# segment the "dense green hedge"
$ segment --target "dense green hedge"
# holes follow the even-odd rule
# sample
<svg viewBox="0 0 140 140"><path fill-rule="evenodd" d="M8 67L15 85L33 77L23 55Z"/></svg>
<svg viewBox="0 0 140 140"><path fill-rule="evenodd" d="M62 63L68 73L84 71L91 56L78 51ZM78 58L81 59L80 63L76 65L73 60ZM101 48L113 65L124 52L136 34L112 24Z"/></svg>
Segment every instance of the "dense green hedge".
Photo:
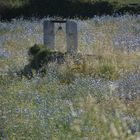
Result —
<svg viewBox="0 0 140 140"><path fill-rule="evenodd" d="M137 2L140 0L137 0L133 1L133 3L128 0L127 4L125 4L120 0L120 2L113 0L66 0L6 0L8 1L1 0L0 3L0 17L3 19L10 19L16 17L22 16L27 17L33 17L31 16L37 17L52 16L71 17L93 17L93 15L99 15L119 13L125 13L127 12L133 14L139 14L140 12L140 2Z"/></svg>

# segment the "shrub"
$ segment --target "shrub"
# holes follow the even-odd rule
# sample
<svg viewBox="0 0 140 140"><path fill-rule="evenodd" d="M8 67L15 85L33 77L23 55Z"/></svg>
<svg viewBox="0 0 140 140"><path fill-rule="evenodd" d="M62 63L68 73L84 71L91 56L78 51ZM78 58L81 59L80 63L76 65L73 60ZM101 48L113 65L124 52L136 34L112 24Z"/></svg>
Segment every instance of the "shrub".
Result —
<svg viewBox="0 0 140 140"><path fill-rule="evenodd" d="M39 73L45 74L46 72L46 67L49 62L55 62L62 63L64 60L64 53L59 52L55 51L52 51L46 48L46 46L37 44L36 44L30 48L28 53L29 55L29 64L25 66L24 71L23 70L24 75L29 76L33 76L32 70L33 71L37 72L35 73L41 72Z"/></svg>
<svg viewBox="0 0 140 140"><path fill-rule="evenodd" d="M36 44L30 48L29 51L29 55L33 55L33 56L37 54L41 49L45 49L45 46L43 45L38 45Z"/></svg>

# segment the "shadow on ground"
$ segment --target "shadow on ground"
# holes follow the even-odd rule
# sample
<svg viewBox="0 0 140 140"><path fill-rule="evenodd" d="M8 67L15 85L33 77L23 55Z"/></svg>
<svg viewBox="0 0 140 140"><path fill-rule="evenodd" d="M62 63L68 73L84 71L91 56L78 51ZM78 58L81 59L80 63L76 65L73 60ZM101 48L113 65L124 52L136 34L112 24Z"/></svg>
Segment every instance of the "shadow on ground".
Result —
<svg viewBox="0 0 140 140"><path fill-rule="evenodd" d="M45 16L55 17L58 16L64 18L72 18L76 17L83 18L89 18L94 16L95 15L100 15L98 16L105 15L111 15L115 13L125 13L127 12L133 14L140 14L140 4L135 4L127 5L120 7L118 7L118 3L114 2L115 3L110 3L106 1L86 2L75 1L69 0L28 0L30 1L26 4L18 8L15 7L11 8L7 6L4 4L0 6L0 16L2 20L9 20L13 18L20 17L28 18L33 17L41 18Z"/></svg>
<svg viewBox="0 0 140 140"><path fill-rule="evenodd" d="M29 57L29 64L26 65L22 71L18 72L20 76L21 75L25 76L29 78L33 77L33 70L36 74L39 73L42 75L45 75L46 73L46 71L48 63L56 62L56 63L60 64L64 63L65 59L65 57L66 53L63 53L55 51L51 51L48 49L46 49L46 46L42 45L38 45L36 44L30 48L28 53Z"/></svg>

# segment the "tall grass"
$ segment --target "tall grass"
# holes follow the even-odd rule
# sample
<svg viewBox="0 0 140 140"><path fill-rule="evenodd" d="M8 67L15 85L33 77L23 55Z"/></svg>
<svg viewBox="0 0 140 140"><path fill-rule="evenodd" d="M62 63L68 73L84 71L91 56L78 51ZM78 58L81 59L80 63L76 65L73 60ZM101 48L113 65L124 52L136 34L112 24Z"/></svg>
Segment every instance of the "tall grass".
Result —
<svg viewBox="0 0 140 140"><path fill-rule="evenodd" d="M140 16L134 16L127 15L115 18L110 16L95 17L92 19L85 21L77 20L78 26L79 41L78 52L77 56L66 56L64 64L59 64L54 62L46 64L46 76L41 76L40 74L33 71L33 77L30 79L23 76L21 77L16 73L23 69L29 62L29 58L28 54L29 48L35 44L43 44L43 33L42 24L44 20L31 20L31 21L20 19L9 22L0 22L0 107L0 139L13 140L17 139L20 140L47 140L84 140L105 139L110 140L114 139L127 140L135 140L140 138L140 126L139 95L140 91L139 56L139 24ZM57 49L60 51L63 44L62 39ZM61 40L61 36L57 34L57 41Z"/></svg>

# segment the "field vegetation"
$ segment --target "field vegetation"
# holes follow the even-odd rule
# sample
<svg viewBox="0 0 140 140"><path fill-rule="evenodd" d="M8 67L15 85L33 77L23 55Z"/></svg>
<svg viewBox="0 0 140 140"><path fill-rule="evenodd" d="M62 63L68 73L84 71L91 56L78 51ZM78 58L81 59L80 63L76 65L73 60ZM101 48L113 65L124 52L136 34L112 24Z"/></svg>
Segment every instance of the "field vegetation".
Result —
<svg viewBox="0 0 140 140"><path fill-rule="evenodd" d="M47 19L45 18L37 20L35 19L28 20L22 19L14 19L10 22L0 22L0 139L3 140L59 140L139 140L140 138L140 80L140 15L127 15L114 17L110 16L94 16L93 18L86 20L75 19L78 25L79 42L77 55L73 56L65 54L66 49L65 44L66 40L64 31L65 25L62 26L62 31L57 33L58 25L56 25L56 48L55 52L59 52L59 55L64 56L64 60L61 64L56 61L48 61L41 66L45 72L42 76L42 69L36 69L35 65L40 63L40 53L45 52L45 56L52 55L53 52L43 48L43 21ZM38 55L33 57L29 53L35 54L31 47L33 46L43 50L38 52ZM25 74L27 72L31 72L31 76Z"/></svg>
<svg viewBox="0 0 140 140"><path fill-rule="evenodd" d="M21 17L28 18L32 17L41 18L45 16L56 17L69 18L73 18L78 17L81 19L90 18L94 16L95 15L113 15L120 14L120 15L128 13L133 14L140 14L140 0L92 0L52 0L4 0L0 0L0 18L3 20L10 20L13 18Z"/></svg>

